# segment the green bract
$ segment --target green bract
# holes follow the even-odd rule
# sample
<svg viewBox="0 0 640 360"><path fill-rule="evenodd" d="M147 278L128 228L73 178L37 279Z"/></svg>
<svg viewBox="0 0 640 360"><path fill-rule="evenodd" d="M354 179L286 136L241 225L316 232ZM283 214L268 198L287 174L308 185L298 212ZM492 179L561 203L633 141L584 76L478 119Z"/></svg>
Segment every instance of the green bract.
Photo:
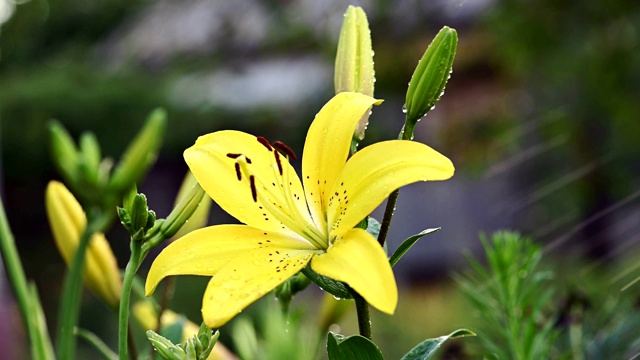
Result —
<svg viewBox="0 0 640 360"><path fill-rule="evenodd" d="M405 107L406 113L406 124L405 132L412 134L415 123L433 108L443 93L451 72L458 40L456 30L445 26L440 31L436 36L428 48L419 62L413 74L407 91Z"/></svg>

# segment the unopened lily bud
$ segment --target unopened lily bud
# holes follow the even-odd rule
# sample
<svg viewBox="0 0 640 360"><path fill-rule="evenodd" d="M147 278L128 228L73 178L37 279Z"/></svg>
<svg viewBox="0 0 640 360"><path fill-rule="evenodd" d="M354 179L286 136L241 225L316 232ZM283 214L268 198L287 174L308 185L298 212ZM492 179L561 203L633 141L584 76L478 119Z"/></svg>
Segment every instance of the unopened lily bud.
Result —
<svg viewBox="0 0 640 360"><path fill-rule="evenodd" d="M83 178L92 185L97 186L100 174L101 152L99 144L94 134L90 132L86 132L81 135L79 142L80 149L79 158L79 167L83 174Z"/></svg>
<svg viewBox="0 0 640 360"><path fill-rule="evenodd" d="M50 142L53 160L56 167L66 181L72 184L77 184L79 175L78 170L78 150L72 138L62 124L57 121L51 121L49 125Z"/></svg>
<svg viewBox="0 0 640 360"><path fill-rule="evenodd" d="M192 344L185 343L185 353L188 347L192 347L198 355L197 359L217 360L236 359L222 343L216 342L219 336L219 332L213 333L212 330L203 323L200 327L182 316L170 310L165 310L161 318L162 328L166 328L174 325L181 321L183 322L182 333L182 342L191 339ZM143 300L136 303L132 308L132 312L133 316L138 322L143 329L150 330L158 328L157 315L153 305L148 301Z"/></svg>
<svg viewBox="0 0 640 360"><path fill-rule="evenodd" d="M140 180L155 160L161 143L161 139L166 127L166 111L158 109L151 113L146 122L143 128L129 146L123 155L120 162L115 169L113 175L109 184L109 188L117 193L121 193L125 191Z"/></svg>
<svg viewBox="0 0 640 360"><path fill-rule="evenodd" d="M371 35L367 18L363 9L359 7L349 6L346 12L342 26L339 39L335 65L334 83L336 94L343 92L358 92L373 97L374 91L375 76ZM358 140L362 140L368 123L369 112L366 112L358 124L354 136Z"/></svg>
<svg viewBox="0 0 640 360"><path fill-rule="evenodd" d="M183 360L187 359L185 351L179 346L172 343L171 341L164 337L149 329L146 333L147 337L156 351L161 358L165 360Z"/></svg>
<svg viewBox="0 0 640 360"><path fill-rule="evenodd" d="M411 78L406 96L406 101L404 109L406 113L405 133L413 134L413 129L416 123L429 111L435 106L444 92L445 86L450 76L457 46L458 39L456 30L446 26L441 29L427 49L417 66Z"/></svg>
<svg viewBox="0 0 640 360"><path fill-rule="evenodd" d="M183 236L192 231L200 228L206 225L208 218L212 201L212 199L208 196L203 196L199 206L184 225L179 230L173 237L175 239ZM199 185L195 177L190 171L188 171L178 192L175 202L174 207L178 206L180 202L189 192L194 186Z"/></svg>
<svg viewBox="0 0 640 360"><path fill-rule="evenodd" d="M62 183L52 180L47 187L45 197L46 211L56 244L65 262L69 265L79 244L80 238L87 225L86 216L76 199ZM121 278L115 257L106 239L102 233L95 233L90 238L85 260L84 275L84 282L95 294L111 306L115 307L119 302L121 290Z"/></svg>
<svg viewBox="0 0 640 360"><path fill-rule="evenodd" d="M150 247L156 246L161 242L174 236L179 231L181 227L185 225L200 205L205 195L204 191L200 185L197 182L178 203L174 208L166 219L162 220L158 220L153 228L149 230L150 239L148 240Z"/></svg>
<svg viewBox="0 0 640 360"><path fill-rule="evenodd" d="M133 241L138 241L143 240L146 233L155 223L156 219L156 213L148 208L146 196L143 194L135 194L132 198L126 195L123 202L125 207L123 208L118 207L118 215L123 225L130 233Z"/></svg>

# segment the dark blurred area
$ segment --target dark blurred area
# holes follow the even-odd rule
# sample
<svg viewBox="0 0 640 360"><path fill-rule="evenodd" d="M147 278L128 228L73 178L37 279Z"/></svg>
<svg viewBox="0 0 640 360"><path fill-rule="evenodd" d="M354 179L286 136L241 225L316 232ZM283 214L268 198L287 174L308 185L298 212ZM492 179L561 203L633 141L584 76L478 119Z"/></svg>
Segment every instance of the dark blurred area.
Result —
<svg viewBox="0 0 640 360"><path fill-rule="evenodd" d="M640 1L475 0L279 1L236 0L140 1L0 0L0 141L2 197L28 276L37 282L49 322L54 326L64 265L55 248L46 220L43 202L46 182L59 178L48 155L47 122L57 118L75 138L85 129L96 133L105 154L117 158L154 107L167 108L170 124L160 158L140 189L161 217L167 215L186 169L181 154L200 135L229 127L284 141L299 154L312 117L333 94L333 60L343 14L349 4L362 6L369 17L375 54L376 97L386 100L373 113L364 144L396 137L402 126L404 95L414 67L436 32L445 24L458 29L459 47L451 80L439 105L416 127L416 137L452 159L458 171L451 181L412 185L402 190L389 238L391 251L409 236L426 228L442 226L442 230L426 238L399 264L397 274L400 285L418 285L442 278L462 265L463 249L479 250L478 233L504 228L517 229L545 245L547 253L607 263L638 250L640 239L640 55ZM107 235L123 267L129 251L125 232L119 229ZM2 279L2 313L12 304L9 285ZM215 208L209 220L213 224L234 221ZM0 324L2 336L20 322L16 320ZM195 295L192 313L197 317L201 300ZM104 312L99 306L90 305L87 311Z"/></svg>

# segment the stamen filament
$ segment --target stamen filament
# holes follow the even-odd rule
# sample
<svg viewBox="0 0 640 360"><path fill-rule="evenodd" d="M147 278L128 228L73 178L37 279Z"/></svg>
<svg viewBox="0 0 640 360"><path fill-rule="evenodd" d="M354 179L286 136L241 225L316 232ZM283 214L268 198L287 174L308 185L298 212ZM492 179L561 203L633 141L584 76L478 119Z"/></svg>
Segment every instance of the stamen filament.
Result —
<svg viewBox="0 0 640 360"><path fill-rule="evenodd" d="M326 249L328 246L324 237L314 226L309 225L292 202L287 193L284 183L280 184L281 188L281 192L273 192L269 186L265 186L260 179L254 176L247 165L251 163L241 160L246 160L246 156L239 158L237 163L244 174L246 180L242 180L248 182L251 189L253 200L260 203L269 212L287 228L303 237L318 249ZM277 203L286 205L286 209L276 205ZM264 190L258 191L259 188L266 190L266 195Z"/></svg>

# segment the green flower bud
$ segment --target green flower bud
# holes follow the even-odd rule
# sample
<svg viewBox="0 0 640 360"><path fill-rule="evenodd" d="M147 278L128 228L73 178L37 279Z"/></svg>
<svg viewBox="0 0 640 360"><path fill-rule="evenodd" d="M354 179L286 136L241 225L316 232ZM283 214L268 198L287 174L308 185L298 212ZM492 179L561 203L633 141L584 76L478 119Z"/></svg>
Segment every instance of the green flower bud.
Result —
<svg viewBox="0 0 640 360"><path fill-rule="evenodd" d="M208 196L203 196L200 204L196 210L189 219L188 223L184 224L177 233L173 235L174 240L181 237L192 231L200 228L206 225L212 203L212 199ZM174 206L177 207L180 202L198 182L191 172L189 170L185 177L176 197Z"/></svg>
<svg viewBox="0 0 640 360"><path fill-rule="evenodd" d="M346 12L342 26L336 55L334 81L335 89L336 94L343 92L358 92L373 97L375 77L372 45L371 40L371 35L367 18L362 8L359 7L349 6ZM357 140L363 140L365 130L368 123L369 113L367 112L360 121L356 129L354 136Z"/></svg>
<svg viewBox="0 0 640 360"><path fill-rule="evenodd" d="M144 229L147 224L147 220L149 216L149 209L148 209L146 196L143 194L138 194L134 197L132 206L130 210L131 222L132 228L136 231L140 229Z"/></svg>
<svg viewBox="0 0 640 360"><path fill-rule="evenodd" d="M148 208L146 196L143 194L136 194L132 197L126 196L124 200L124 208L117 207L119 217L123 225L130 233L134 241L138 241L143 239L146 232L154 226L156 219L156 213Z"/></svg>
<svg viewBox="0 0 640 360"><path fill-rule="evenodd" d="M90 132L86 132L81 135L79 142L80 148L80 169L84 176L85 181L94 186L98 184L100 172L99 171L101 160L102 160L100 146L94 134Z"/></svg>
<svg viewBox="0 0 640 360"><path fill-rule="evenodd" d="M146 333L147 337L158 354L162 359L167 360L182 360L187 359L185 351L179 346L174 344L169 340L162 336L151 330L148 330Z"/></svg>
<svg viewBox="0 0 640 360"><path fill-rule="evenodd" d="M51 153L52 151L53 161L58 170L66 181L74 187L76 186L79 178L78 163L79 155L75 144L73 140L62 124L55 120L50 122L49 126Z"/></svg>
<svg viewBox="0 0 640 360"><path fill-rule="evenodd" d="M166 111L158 109L151 113L146 122L143 128L129 146L123 155L121 160L115 169L113 175L109 184L109 188L116 193L121 193L141 179L151 165L155 160L161 143L161 139L166 127Z"/></svg>
<svg viewBox="0 0 640 360"><path fill-rule="evenodd" d="M205 194L205 192L199 184L195 184L191 189L179 202L169 215L161 226L160 231L165 238L169 238L176 234L180 229L191 217L198 208Z"/></svg>
<svg viewBox="0 0 640 360"><path fill-rule="evenodd" d="M160 219L156 221L153 227L148 230L146 238L147 242L145 245L146 249L150 249L158 245L165 240L174 236L191 217L199 207L205 195L204 191L200 185L196 183L192 187L187 194L185 194L174 208L166 219Z"/></svg>
<svg viewBox="0 0 640 360"><path fill-rule="evenodd" d="M457 32L453 29L446 26L441 29L427 49L417 66L411 78L406 96L406 101L404 109L406 113L405 133L412 136L415 124L433 108L444 92L445 86L450 76L457 46Z"/></svg>

